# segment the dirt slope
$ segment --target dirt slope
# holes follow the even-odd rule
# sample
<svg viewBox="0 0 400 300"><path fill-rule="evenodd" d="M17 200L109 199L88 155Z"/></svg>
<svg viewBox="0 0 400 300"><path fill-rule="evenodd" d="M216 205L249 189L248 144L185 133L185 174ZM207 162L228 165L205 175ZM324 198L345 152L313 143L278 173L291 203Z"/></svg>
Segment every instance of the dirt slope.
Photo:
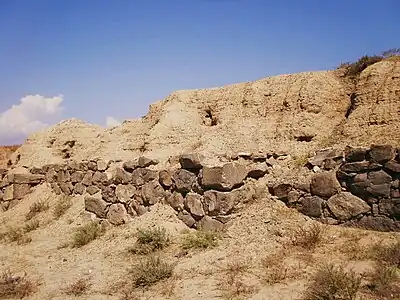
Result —
<svg viewBox="0 0 400 300"><path fill-rule="evenodd" d="M140 152L165 162L170 157L184 152L199 151L210 157L220 154L242 151L266 151L279 149L292 153L308 151L338 143L355 143L363 145L388 140L393 144L400 144L399 126L400 94L400 61L388 60L374 64L363 71L355 87L340 76L338 71L311 72L271 77L252 82L241 83L218 88L182 91L175 92L163 100L152 105L147 116L141 119L125 121L121 126L108 130L76 120L64 121L47 130L33 134L14 156L14 163L20 153L19 166L24 165L28 166L62 162L63 157L79 160L98 157L109 159L126 159L138 156Z"/></svg>

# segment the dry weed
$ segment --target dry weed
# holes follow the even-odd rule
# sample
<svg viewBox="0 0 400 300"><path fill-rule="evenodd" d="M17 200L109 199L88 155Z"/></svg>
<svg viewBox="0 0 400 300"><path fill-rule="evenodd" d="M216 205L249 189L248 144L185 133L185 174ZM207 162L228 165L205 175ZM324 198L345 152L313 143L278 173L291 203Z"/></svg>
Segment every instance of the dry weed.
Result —
<svg viewBox="0 0 400 300"><path fill-rule="evenodd" d="M183 250L196 249L205 249L212 248L218 246L218 242L221 237L218 233L214 232L205 232L200 230L196 230L198 231L184 235L181 242L181 246Z"/></svg>
<svg viewBox="0 0 400 300"><path fill-rule="evenodd" d="M320 244L324 241L324 236L326 232L326 228L322 225L315 223L308 227L301 227L295 232L293 240L293 245L302 248L302 249L313 250Z"/></svg>
<svg viewBox="0 0 400 300"><path fill-rule="evenodd" d="M232 299L247 299L249 295L253 294L256 290L256 287L245 282L244 275L248 272L250 267L247 263L239 261L229 262L225 267L220 268L223 276L220 276L217 285L220 290L222 294L222 298L231 300Z"/></svg>
<svg viewBox="0 0 400 300"><path fill-rule="evenodd" d="M64 196L58 201L54 209L53 214L54 218L57 219L58 219L65 214L68 209L72 206L72 202L70 197L68 196Z"/></svg>
<svg viewBox="0 0 400 300"><path fill-rule="evenodd" d="M171 277L173 274L174 265L168 263L161 260L160 257L150 256L143 260L136 266L132 269L131 274L133 276L132 281L132 287L135 288L140 288L138 287L146 288L151 286L161 281Z"/></svg>
<svg viewBox="0 0 400 300"><path fill-rule="evenodd" d="M103 235L105 231L104 227L99 224L95 222L89 222L87 224L77 228L76 231L73 236L72 247L77 248L81 247L89 243L94 240Z"/></svg>
<svg viewBox="0 0 400 300"><path fill-rule="evenodd" d="M388 266L393 266L399 268L400 268L400 241L399 239L396 243L389 245L382 245L381 243L376 245L372 248L373 255L375 259Z"/></svg>
<svg viewBox="0 0 400 300"><path fill-rule="evenodd" d="M24 229L24 231L25 233L33 231L39 228L40 226L40 222L37 220L33 220L25 224Z"/></svg>
<svg viewBox="0 0 400 300"><path fill-rule="evenodd" d="M361 286L361 277L352 271L345 271L342 266L336 266L328 264L319 268L310 281L303 295L303 300L355 300Z"/></svg>
<svg viewBox="0 0 400 300"><path fill-rule="evenodd" d="M92 284L88 278L80 278L63 289L63 292L68 295L79 296L80 296L86 293L90 288Z"/></svg>
<svg viewBox="0 0 400 300"><path fill-rule="evenodd" d="M137 239L136 244L132 247L127 250L134 254L148 254L157 251L162 250L167 247L170 243L170 239L165 229L166 228L156 227L157 228L138 229L137 235Z"/></svg>
<svg viewBox="0 0 400 300"><path fill-rule="evenodd" d="M45 201L40 200L35 202L30 206L28 213L25 215L25 219L28 221L40 213L49 209L49 204Z"/></svg>
<svg viewBox="0 0 400 300"><path fill-rule="evenodd" d="M381 298L386 299L391 299L400 294L399 269L394 266L389 266L380 262L376 262L373 271L369 274L369 282L368 287L372 293Z"/></svg>
<svg viewBox="0 0 400 300"><path fill-rule="evenodd" d="M284 261L284 253L275 253L268 256L261 260L261 264L263 272L261 276L262 281L269 285L271 285L282 282L287 278L289 274L289 270Z"/></svg>
<svg viewBox="0 0 400 300"><path fill-rule="evenodd" d="M12 226L7 226L5 230L6 231L1 232L0 236L0 240L5 240L10 243L16 242L19 245L30 243L32 240L30 236L26 235L23 229L18 227Z"/></svg>
<svg viewBox="0 0 400 300"><path fill-rule="evenodd" d="M17 276L10 271L11 270L6 270L1 273L0 278L0 299L11 298L16 298L21 299L31 295L37 291L39 284L39 280L33 279L28 278L27 274L25 272L24 276Z"/></svg>

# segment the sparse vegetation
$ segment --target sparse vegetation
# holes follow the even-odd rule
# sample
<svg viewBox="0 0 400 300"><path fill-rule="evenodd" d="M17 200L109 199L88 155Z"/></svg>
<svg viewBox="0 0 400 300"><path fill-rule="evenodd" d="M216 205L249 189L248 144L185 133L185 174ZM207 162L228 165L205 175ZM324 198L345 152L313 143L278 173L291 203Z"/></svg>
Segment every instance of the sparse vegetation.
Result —
<svg viewBox="0 0 400 300"><path fill-rule="evenodd" d="M303 154L295 156L293 161L296 168L300 168L306 166L310 157L310 153L306 153L304 154Z"/></svg>
<svg viewBox="0 0 400 300"><path fill-rule="evenodd" d="M319 244L323 241L325 232L325 228L322 225L315 223L308 227L301 227L295 232L293 240L293 245L300 247L304 249L308 249L312 250Z"/></svg>
<svg viewBox="0 0 400 300"><path fill-rule="evenodd" d="M54 218L57 219L58 219L65 214L68 209L72 206L72 202L70 197L66 196L64 197L62 197L57 203L54 209L53 214Z"/></svg>
<svg viewBox="0 0 400 300"><path fill-rule="evenodd" d="M370 283L368 285L369 289L376 295L385 299L389 299L395 295L400 295L399 273L399 269L394 266L388 266L380 262L376 262L373 271L369 275L370 279Z"/></svg>
<svg viewBox="0 0 400 300"><path fill-rule="evenodd" d="M170 239L165 229L165 228L156 227L156 228L139 229L137 233L137 240L135 245L129 249L130 252L136 254L149 254L149 253L161 250L167 247L170 243Z"/></svg>
<svg viewBox="0 0 400 300"><path fill-rule="evenodd" d="M84 294L88 291L92 284L88 278L81 278L77 280L63 289L64 293L68 295L79 296L83 295Z"/></svg>
<svg viewBox="0 0 400 300"><path fill-rule="evenodd" d="M39 228L40 226L40 222L37 220L33 220L25 224L24 229L24 231L25 233L33 231Z"/></svg>
<svg viewBox="0 0 400 300"><path fill-rule="evenodd" d="M319 268L310 281L303 295L303 300L355 300L361 286L361 277L353 271L345 271L343 267L328 264Z"/></svg>
<svg viewBox="0 0 400 300"><path fill-rule="evenodd" d="M7 226L5 230L4 231L0 233L0 240L4 240L11 243L15 242L19 245L30 243L32 240L30 236L26 235L24 230L22 228L14 226Z"/></svg>
<svg viewBox="0 0 400 300"><path fill-rule="evenodd" d="M149 256L132 269L131 274L133 276L132 287L137 288L141 287L144 288L149 287L162 280L169 278L173 275L173 265L167 262L162 261L159 257L153 256Z"/></svg>
<svg viewBox="0 0 400 300"><path fill-rule="evenodd" d="M389 266L393 266L399 268L400 268L400 241L399 239L396 243L389 245L383 245L379 244L374 247L373 250L375 258L383 264Z"/></svg>
<svg viewBox="0 0 400 300"><path fill-rule="evenodd" d="M246 263L238 261L234 261L228 263L222 270L222 275L219 279L218 284L217 284L222 293L222 297L225 299L239 299L247 296L255 292L255 287L245 282L244 276L249 269L249 265Z"/></svg>
<svg viewBox="0 0 400 300"><path fill-rule="evenodd" d="M181 247L185 250L194 249L204 249L216 247L220 238L219 234L215 232L206 232L199 230L195 231L195 232L187 234L184 235L181 243Z"/></svg>
<svg viewBox="0 0 400 300"><path fill-rule="evenodd" d="M368 67L372 65L385 59L396 57L400 55L400 48L395 48L383 52L381 55L371 55L373 56L365 55L363 56L356 61L352 63L344 63L339 66L339 68L343 68L345 69L345 73L344 74L346 77L353 78L353 79L358 77L361 73L364 70Z"/></svg>
<svg viewBox="0 0 400 300"><path fill-rule="evenodd" d="M36 292L39 285L39 280L28 278L26 273L22 276L18 276L9 270L1 272L0 279L0 299L11 298L16 298L21 299L25 297L29 296Z"/></svg>
<svg viewBox="0 0 400 300"><path fill-rule="evenodd" d="M288 274L288 268L285 266L283 253L277 253L266 256L261 262L261 265L263 269L264 273L262 275L262 279L266 284L270 285L275 284L281 282L287 278Z"/></svg>
<svg viewBox="0 0 400 300"><path fill-rule="evenodd" d="M47 202L39 200L39 201L34 202L30 207L28 212L25 216L25 219L28 221L40 213L49 209L49 205Z"/></svg>
<svg viewBox="0 0 400 300"><path fill-rule="evenodd" d="M94 240L103 235L105 231L103 226L95 222L90 222L86 224L77 228L75 233L74 234L72 243L72 247L77 248L81 247L89 243Z"/></svg>

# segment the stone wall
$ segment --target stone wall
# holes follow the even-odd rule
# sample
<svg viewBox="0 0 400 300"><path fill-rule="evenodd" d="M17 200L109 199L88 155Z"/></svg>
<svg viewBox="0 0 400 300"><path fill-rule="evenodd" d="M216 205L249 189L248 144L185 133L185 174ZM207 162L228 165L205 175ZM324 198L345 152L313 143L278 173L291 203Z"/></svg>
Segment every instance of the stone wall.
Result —
<svg viewBox="0 0 400 300"><path fill-rule="evenodd" d="M179 157L179 168L171 170L159 170L157 161L144 157L118 164L101 160L76 162L72 161L62 165L47 165L40 168L34 168L23 174L14 174L4 169L0 169L0 209L5 210L10 209L20 201L38 184L49 184L56 194L64 194L72 196L83 195L86 210L114 225L124 224L133 218L149 211L152 205L159 203L167 204L176 210L179 218L189 227L200 228L218 228L228 221L234 212L238 210L242 204L252 199L265 190L267 182L273 174L268 175L282 155L288 159L284 153L260 154L241 153L234 157L227 158L227 162L220 166L209 167L202 164L202 159L198 154L183 155ZM270 193L290 207L294 207L304 214L325 223L360 227L385 231L400 231L400 151L388 145L375 145L368 149L347 147L344 151L339 149L329 149L318 152L307 164L314 173L307 184L284 183L268 186ZM260 177L268 180L257 181ZM261 192L255 190L256 185Z"/></svg>
<svg viewBox="0 0 400 300"><path fill-rule="evenodd" d="M355 148L347 147L344 151L332 150L320 152L309 161L309 165L316 173L308 184L279 184L269 188L271 193L286 203L290 207L294 207L304 214L328 224L339 224L383 231L400 231L400 151L389 145L374 145L369 148Z"/></svg>
<svg viewBox="0 0 400 300"><path fill-rule="evenodd" d="M200 156L196 154L179 156L180 168L173 170L165 170L157 171L152 167L159 162L143 157L122 163L117 167L110 167L111 163L100 160L96 161L70 162L63 165L47 165L41 168L32 168L28 174L7 174L7 170L2 171L2 177L0 201L3 210L10 209L29 193L33 186L43 183L50 185L56 194L64 194L73 196L84 195L85 210L94 214L101 219L107 219L112 225L120 225L126 223L136 216L146 213L152 205L160 202L168 204L178 212L178 216L188 227L218 228L229 219L229 215L233 212L240 202L245 202L252 198L254 192L250 185L243 186L245 182L260 178L266 174L268 166L266 162L260 164L258 156L251 160L257 161L250 166L236 161L231 161L217 167L207 167L202 165Z"/></svg>

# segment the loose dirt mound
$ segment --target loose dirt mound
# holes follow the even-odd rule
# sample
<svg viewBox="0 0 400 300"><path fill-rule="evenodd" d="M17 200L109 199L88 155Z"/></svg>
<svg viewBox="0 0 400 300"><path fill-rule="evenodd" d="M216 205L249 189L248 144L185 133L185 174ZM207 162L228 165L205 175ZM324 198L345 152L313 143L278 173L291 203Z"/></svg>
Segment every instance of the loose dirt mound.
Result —
<svg viewBox="0 0 400 300"><path fill-rule="evenodd" d="M72 158L78 160L98 157L105 159L128 159L143 154L165 161L170 157L185 152L199 151L208 157L237 151L282 150L292 153L305 152L338 143L356 143L360 145L368 145L373 142L383 142L388 139L393 145L400 144L399 126L400 96L400 61L388 60L377 63L363 71L356 86L348 82L335 71L309 72L271 77L252 82L243 83L217 88L174 92L164 100L150 106L149 114L142 119L125 121L121 126L108 130L76 120L65 121L49 129L32 135L24 145L17 151L20 156L20 161L15 154L13 161L19 165L38 166L48 163L59 163L65 158Z"/></svg>

